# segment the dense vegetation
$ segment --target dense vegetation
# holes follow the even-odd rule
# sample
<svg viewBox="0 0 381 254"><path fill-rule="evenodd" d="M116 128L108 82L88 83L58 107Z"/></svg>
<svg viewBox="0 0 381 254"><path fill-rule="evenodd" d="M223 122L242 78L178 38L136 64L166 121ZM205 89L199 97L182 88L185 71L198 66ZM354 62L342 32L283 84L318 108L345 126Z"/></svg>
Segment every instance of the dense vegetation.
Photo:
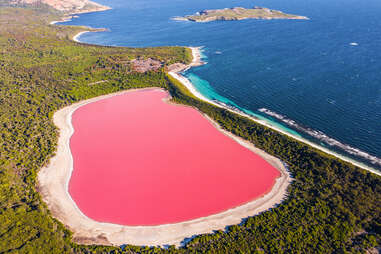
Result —
<svg viewBox="0 0 381 254"><path fill-rule="evenodd" d="M82 28L74 27L50 26L46 23L58 17L54 14L30 9L0 8L0 222L0 253L187 253L191 252L214 253L280 253L284 252L305 253L362 253L380 245L381 218L381 180L377 176L322 153L242 117L200 101L192 96L181 84L168 77L162 69L156 72L136 73L131 67L131 60L138 58L153 58L161 61L163 66L176 62L190 62L189 50L179 47L168 47L139 49L104 47L78 44L69 39ZM51 217L38 192L36 177L38 170L46 164L55 152L58 132L52 122L53 113L58 109L80 100L125 89L149 86L158 86L169 90L175 102L194 106L217 121L222 127L252 142L257 146L285 161L295 179L289 190L289 198L278 207L254 217L246 219L242 224L229 227L226 232L220 231L190 239L182 249L168 248L125 246L121 248L98 246L82 246L74 243L70 232L59 222Z"/></svg>

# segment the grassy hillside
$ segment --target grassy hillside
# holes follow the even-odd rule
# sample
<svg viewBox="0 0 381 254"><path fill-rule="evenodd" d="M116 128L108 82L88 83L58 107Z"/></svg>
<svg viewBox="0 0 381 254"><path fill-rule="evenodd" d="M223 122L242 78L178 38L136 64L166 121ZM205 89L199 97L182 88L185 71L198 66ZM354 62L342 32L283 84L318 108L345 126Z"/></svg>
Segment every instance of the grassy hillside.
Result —
<svg viewBox="0 0 381 254"><path fill-rule="evenodd" d="M49 26L47 22L56 19L58 14L39 10L15 8L0 8L0 203L0 253L213 253L363 253L380 245L381 217L381 178L334 158L227 111L202 102L193 97L177 82L169 78L163 70L164 66L176 62L190 62L189 51L181 47L169 47L138 49L105 47L79 44L69 39L83 28L77 27ZM188 242L184 248L176 249L172 247L167 249L127 246L120 248L97 246L82 246L74 244L70 231L52 217L40 197L36 180L37 171L48 162L55 152L57 139L57 130L52 122L53 113L58 109L80 100L125 89L156 86L168 89L176 102L195 106L212 117L226 129L251 141L257 146L278 157L287 163L295 180L289 189L289 198L277 208L246 220L240 225L232 226L225 232L219 231L214 234L199 236ZM153 58L163 63L163 69L140 74L132 70L131 59Z"/></svg>

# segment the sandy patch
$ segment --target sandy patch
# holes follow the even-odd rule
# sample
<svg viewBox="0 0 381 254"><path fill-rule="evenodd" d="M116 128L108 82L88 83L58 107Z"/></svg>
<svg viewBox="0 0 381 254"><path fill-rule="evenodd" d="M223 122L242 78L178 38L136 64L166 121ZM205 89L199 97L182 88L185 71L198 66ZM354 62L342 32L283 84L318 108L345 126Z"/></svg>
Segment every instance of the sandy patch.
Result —
<svg viewBox="0 0 381 254"><path fill-rule="evenodd" d="M78 33L71 39L74 40L76 42L80 43L79 38L79 37L85 33L91 32L89 31L83 31Z"/></svg>

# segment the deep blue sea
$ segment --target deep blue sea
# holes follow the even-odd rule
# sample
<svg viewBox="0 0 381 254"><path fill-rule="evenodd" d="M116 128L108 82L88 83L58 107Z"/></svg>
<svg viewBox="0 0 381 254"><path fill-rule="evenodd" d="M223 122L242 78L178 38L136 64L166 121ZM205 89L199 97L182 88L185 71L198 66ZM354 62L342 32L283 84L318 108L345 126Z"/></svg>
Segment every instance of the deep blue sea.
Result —
<svg viewBox="0 0 381 254"><path fill-rule="evenodd" d="M286 128L323 145L364 162L375 168L381 169L381 94L381 0L258 0L254 1L220 0L100 0L96 2L113 7L109 11L85 14L65 24L108 28L109 32L87 33L79 38L84 42L105 45L140 47L172 45L203 46L207 65L191 69L185 74L204 95L277 122ZM195 23L186 21L173 21L172 17L193 14L199 10L240 6L251 7L255 5L279 10L289 13L308 16L311 20L250 20L226 22Z"/></svg>

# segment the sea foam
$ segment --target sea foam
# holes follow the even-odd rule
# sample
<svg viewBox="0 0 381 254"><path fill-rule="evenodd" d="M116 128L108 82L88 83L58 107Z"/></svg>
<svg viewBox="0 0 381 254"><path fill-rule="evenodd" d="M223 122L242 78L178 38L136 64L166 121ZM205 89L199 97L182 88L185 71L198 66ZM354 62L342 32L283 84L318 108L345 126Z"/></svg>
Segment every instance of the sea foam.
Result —
<svg viewBox="0 0 381 254"><path fill-rule="evenodd" d="M300 131L302 131L315 138L331 146L340 148L348 153L365 159L370 162L374 165L381 165L381 159L375 156L369 154L359 149L343 143L328 136L324 133L318 130L316 130L306 127L301 126L293 120L288 118L285 116L265 108L262 108L257 111L259 111L275 118Z"/></svg>

